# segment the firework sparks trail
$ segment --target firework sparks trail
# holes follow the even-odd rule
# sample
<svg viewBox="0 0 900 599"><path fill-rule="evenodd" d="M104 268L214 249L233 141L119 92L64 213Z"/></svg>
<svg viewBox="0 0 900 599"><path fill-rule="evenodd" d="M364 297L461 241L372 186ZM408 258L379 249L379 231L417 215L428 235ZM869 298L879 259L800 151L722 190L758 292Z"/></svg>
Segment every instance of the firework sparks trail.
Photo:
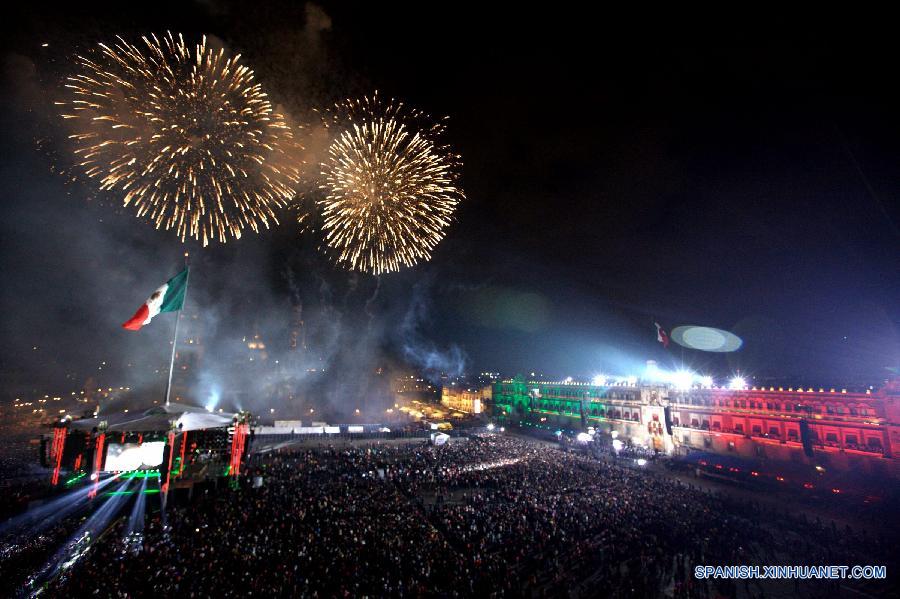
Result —
<svg viewBox="0 0 900 599"><path fill-rule="evenodd" d="M293 200L300 167L293 153L300 147L283 116L275 112L251 69L240 63L240 54L229 58L224 51L209 49L204 35L201 43L191 48L180 35L169 33L162 36L150 35L133 45L120 37L111 45L99 44L95 51L75 58L79 71L66 80L67 100L58 103L66 110L61 116L75 126L71 138L79 166L88 177L99 180L101 190L124 192L124 205L133 207L138 217L152 221L157 228L174 229L183 242L188 236L208 244L211 239L239 238L246 228L258 233L259 227L278 222L275 211Z"/></svg>
<svg viewBox="0 0 900 599"><path fill-rule="evenodd" d="M325 245L337 263L350 269L375 275L399 270L430 259L432 251L443 238L457 206L465 196L457 184L460 159L437 141L444 130L443 125L433 123L421 112L408 110L400 103L385 103L376 97L339 103L326 115L325 125L335 133L322 168L322 185L325 196L320 202Z"/></svg>

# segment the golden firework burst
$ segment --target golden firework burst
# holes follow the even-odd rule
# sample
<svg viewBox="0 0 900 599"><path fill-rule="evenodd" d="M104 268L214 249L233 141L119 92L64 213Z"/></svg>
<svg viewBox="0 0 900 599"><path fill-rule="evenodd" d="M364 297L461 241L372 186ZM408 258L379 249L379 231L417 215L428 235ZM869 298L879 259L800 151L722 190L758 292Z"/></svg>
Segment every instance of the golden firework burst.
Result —
<svg viewBox="0 0 900 599"><path fill-rule="evenodd" d="M433 122L423 113L407 109L401 104L381 101L377 96L339 103L326 116L325 124L333 133L333 139L322 167L324 199L320 200L325 245L338 263L351 269L376 275L399 270L430 259L435 246L442 240L456 208L465 195L457 184L460 159L437 142L444 129L442 124Z"/></svg>
<svg viewBox="0 0 900 599"><path fill-rule="evenodd" d="M168 32L164 36L148 35L135 45L119 37L113 45L99 44L95 51L75 58L79 71L67 79L64 119L73 125L72 139L79 167L104 190L122 192L124 205L133 207L138 217L151 220L157 228L174 229L183 242L189 236L207 245L211 239L239 238L246 228L255 232L277 221L276 210L294 199L299 178L298 144L283 116L276 113L251 69L240 63L240 54L232 57L208 47L205 35L198 45L188 46L182 36Z"/></svg>

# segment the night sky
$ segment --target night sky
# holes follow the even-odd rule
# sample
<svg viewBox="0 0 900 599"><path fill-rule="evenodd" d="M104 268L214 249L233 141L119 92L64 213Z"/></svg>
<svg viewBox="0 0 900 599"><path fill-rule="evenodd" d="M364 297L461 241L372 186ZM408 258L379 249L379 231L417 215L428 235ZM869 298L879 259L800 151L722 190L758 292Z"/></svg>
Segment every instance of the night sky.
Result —
<svg viewBox="0 0 900 599"><path fill-rule="evenodd" d="M7 388L62 387L95 375L112 384L141 376L124 363L164 363L169 324L153 325L135 335L117 328L157 285L177 271L182 251L190 249L195 265L189 299L208 322L206 364L215 379L237 341L256 330L276 352L287 341L292 308L302 304L312 358L352 379L379 366L454 371L542 372L552 375L628 374L652 357L668 367L683 365L724 377L738 369L754 377L807 384L878 383L900 364L900 85L900 50L883 15L790 17L770 14L588 14L559 3L487 12L450 3L405 6L386 3L236 3L207 1L104 8L87 3L56 14L22 9L5 16L2 162L2 372ZM66 161L52 104L72 53L120 33L127 36L167 30L211 35L245 58L278 106L298 122L345 96L378 92L449 120L447 140L464 159L461 182L468 197L430 263L376 279L337 270L316 252L315 237L301 237L289 218L272 231L203 249L156 230L117 207L115 198L51 172ZM722 327L743 337L745 347L727 357L659 346L653 320L668 328L688 324Z"/></svg>

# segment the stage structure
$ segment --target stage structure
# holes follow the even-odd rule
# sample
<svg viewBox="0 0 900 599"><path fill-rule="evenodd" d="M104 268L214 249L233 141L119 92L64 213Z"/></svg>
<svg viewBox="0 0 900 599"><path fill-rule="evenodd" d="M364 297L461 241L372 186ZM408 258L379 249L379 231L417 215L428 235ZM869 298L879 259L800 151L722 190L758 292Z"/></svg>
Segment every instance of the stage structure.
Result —
<svg viewBox="0 0 900 599"><path fill-rule="evenodd" d="M52 424L52 433L42 437L42 460L45 466L52 469L51 484L71 486L90 480L96 488L102 479L114 475L125 478L143 477L158 479L158 488L149 491L161 493L163 506L171 488L191 488L197 483L225 476L236 478L251 447L250 413L212 413L203 408L175 403L170 403L134 413L125 412L73 420L66 419Z"/></svg>

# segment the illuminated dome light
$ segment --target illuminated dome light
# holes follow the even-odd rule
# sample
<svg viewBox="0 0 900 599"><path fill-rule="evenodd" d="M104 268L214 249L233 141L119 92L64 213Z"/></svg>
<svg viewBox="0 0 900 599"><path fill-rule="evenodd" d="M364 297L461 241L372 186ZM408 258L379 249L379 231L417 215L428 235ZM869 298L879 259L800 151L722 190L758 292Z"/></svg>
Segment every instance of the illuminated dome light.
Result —
<svg viewBox="0 0 900 599"><path fill-rule="evenodd" d="M592 441L593 437L588 433L584 432L580 432L576 437L577 442L586 443Z"/></svg>
<svg viewBox="0 0 900 599"><path fill-rule="evenodd" d="M599 374L594 376L592 380L592 384L596 386L607 386L607 378L605 375Z"/></svg>
<svg viewBox="0 0 900 599"><path fill-rule="evenodd" d="M671 375L671 381L676 388L680 390L687 390L692 387L694 376L693 372L686 370L679 370Z"/></svg>
<svg viewBox="0 0 900 599"><path fill-rule="evenodd" d="M623 442L615 438L612 442L613 449L617 452L621 450L624 446Z"/></svg>
<svg viewBox="0 0 900 599"><path fill-rule="evenodd" d="M742 390L746 388L747 384L744 378L740 376L734 376L729 382L729 389L734 390Z"/></svg>
<svg viewBox="0 0 900 599"><path fill-rule="evenodd" d="M741 338L727 331L710 327L688 325L677 327L671 331L670 338L679 345L695 350L720 353L732 352L741 348L743 342Z"/></svg>

